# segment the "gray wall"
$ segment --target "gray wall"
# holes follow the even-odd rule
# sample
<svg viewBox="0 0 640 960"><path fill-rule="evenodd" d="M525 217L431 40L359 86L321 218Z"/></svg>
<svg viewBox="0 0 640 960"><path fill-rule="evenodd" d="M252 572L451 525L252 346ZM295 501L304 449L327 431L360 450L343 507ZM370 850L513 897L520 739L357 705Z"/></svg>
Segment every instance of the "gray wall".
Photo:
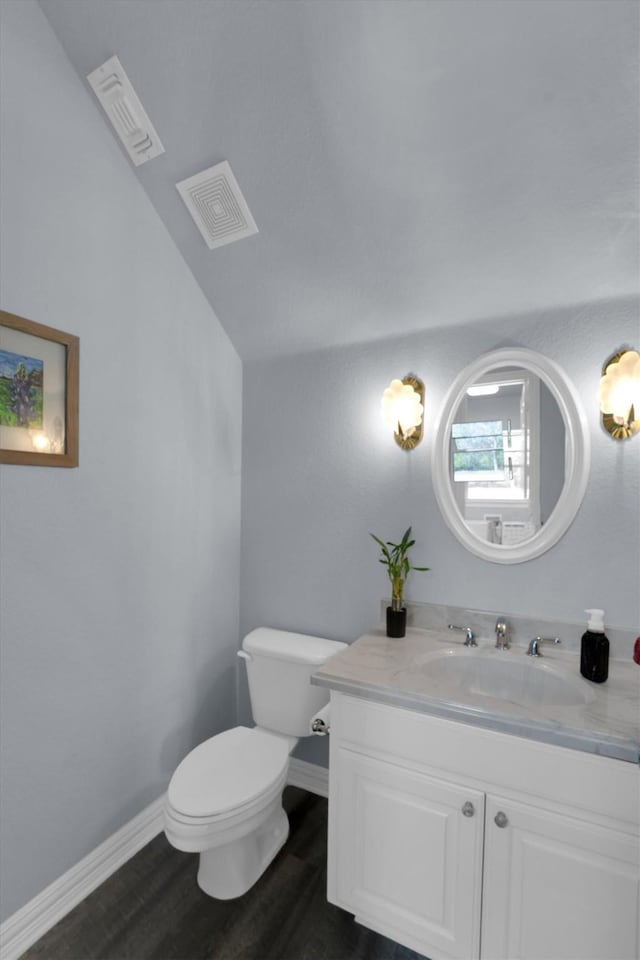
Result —
<svg viewBox="0 0 640 960"><path fill-rule="evenodd" d="M457 330L431 332L354 347L245 366L243 457L242 575L241 633L263 623L350 641L377 623L380 599L390 593L370 532L395 541L410 523L417 539L413 562L430 566L431 573L413 573L408 582L407 599L582 622L584 607L604 607L608 624L635 629L640 627L638 584L640 577L640 440L616 444L600 427L596 396L602 363L620 344L638 345L638 303L629 301L489 321ZM522 564L498 566L468 554L445 526L434 497L430 467L436 420L450 382L468 362L485 352L503 346L523 346L541 352L562 365L581 395L592 436L592 466L586 495L578 515L561 541L542 557ZM380 422L380 397L390 379L413 371L426 383L425 439L415 451L407 453L397 447ZM318 740L300 755L319 758Z"/></svg>
<svg viewBox="0 0 640 960"><path fill-rule="evenodd" d="M39 7L29 1L3 2L1 28L2 308L80 336L80 468L71 470L5 465L0 470L2 836L2 917L9 916L162 793L180 758L194 743L234 723L239 580L241 363L130 169L129 164L65 57Z"/></svg>

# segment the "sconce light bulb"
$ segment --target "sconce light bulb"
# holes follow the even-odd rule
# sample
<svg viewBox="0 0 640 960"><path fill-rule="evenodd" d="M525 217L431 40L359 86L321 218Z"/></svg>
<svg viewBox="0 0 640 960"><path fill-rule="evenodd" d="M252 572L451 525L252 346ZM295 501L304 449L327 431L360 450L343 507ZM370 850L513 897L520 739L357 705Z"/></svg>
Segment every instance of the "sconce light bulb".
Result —
<svg viewBox="0 0 640 960"><path fill-rule="evenodd" d="M394 379L385 390L382 399L383 418L386 425L404 436L410 436L414 429L421 425L424 409L419 395L410 384L404 384L400 379Z"/></svg>
<svg viewBox="0 0 640 960"><path fill-rule="evenodd" d="M599 406L602 413L611 415L616 423L625 426L640 416L640 353L629 349L616 361L609 363L604 374L600 380L598 395Z"/></svg>

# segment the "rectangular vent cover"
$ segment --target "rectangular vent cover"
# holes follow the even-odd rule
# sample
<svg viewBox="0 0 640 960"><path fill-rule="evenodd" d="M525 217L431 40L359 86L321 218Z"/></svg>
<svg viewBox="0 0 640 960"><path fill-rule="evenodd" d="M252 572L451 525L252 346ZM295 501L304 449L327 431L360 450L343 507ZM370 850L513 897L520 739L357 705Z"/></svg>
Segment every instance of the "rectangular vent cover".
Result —
<svg viewBox="0 0 640 960"><path fill-rule="evenodd" d="M227 160L176 184L177 189L210 250L258 233L258 229Z"/></svg>
<svg viewBox="0 0 640 960"><path fill-rule="evenodd" d="M159 137L132 86L117 56L113 56L100 67L93 71L87 78L134 164L138 166L163 153L164 149Z"/></svg>

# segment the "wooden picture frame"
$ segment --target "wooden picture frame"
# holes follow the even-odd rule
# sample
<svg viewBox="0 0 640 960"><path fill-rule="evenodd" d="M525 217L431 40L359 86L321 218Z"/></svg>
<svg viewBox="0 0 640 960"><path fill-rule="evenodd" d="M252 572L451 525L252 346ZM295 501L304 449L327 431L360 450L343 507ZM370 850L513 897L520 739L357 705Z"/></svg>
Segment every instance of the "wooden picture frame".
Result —
<svg viewBox="0 0 640 960"><path fill-rule="evenodd" d="M0 310L0 463L65 467L78 467L79 385L79 337Z"/></svg>

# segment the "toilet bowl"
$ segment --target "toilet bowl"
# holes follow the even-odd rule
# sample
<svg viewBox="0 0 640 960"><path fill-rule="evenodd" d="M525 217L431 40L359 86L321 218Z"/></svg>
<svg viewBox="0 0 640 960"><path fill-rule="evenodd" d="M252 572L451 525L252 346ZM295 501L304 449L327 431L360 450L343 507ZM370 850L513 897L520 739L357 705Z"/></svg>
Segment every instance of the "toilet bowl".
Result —
<svg viewBox="0 0 640 960"><path fill-rule="evenodd" d="M310 686L310 677L316 668L347 645L338 642L261 628L246 636L240 655L247 661L252 708L258 727L239 726L223 732L203 742L188 754L175 771L168 787L164 815L164 829L169 842L178 850L200 853L197 883L205 893L218 899L239 897L254 885L287 839L289 830L288 820L282 805L282 793L287 780L290 754L301 736L309 735L312 714L327 702L328 695L325 689Z"/></svg>
<svg viewBox="0 0 640 960"><path fill-rule="evenodd" d="M288 837L288 821L282 806L282 792L286 783L290 752L298 740L256 728L239 726L218 735L199 745L184 759L174 774L168 790L165 811L165 832L170 843L179 850L201 853L197 881L203 892L219 899L228 899L242 895L254 884Z"/></svg>

